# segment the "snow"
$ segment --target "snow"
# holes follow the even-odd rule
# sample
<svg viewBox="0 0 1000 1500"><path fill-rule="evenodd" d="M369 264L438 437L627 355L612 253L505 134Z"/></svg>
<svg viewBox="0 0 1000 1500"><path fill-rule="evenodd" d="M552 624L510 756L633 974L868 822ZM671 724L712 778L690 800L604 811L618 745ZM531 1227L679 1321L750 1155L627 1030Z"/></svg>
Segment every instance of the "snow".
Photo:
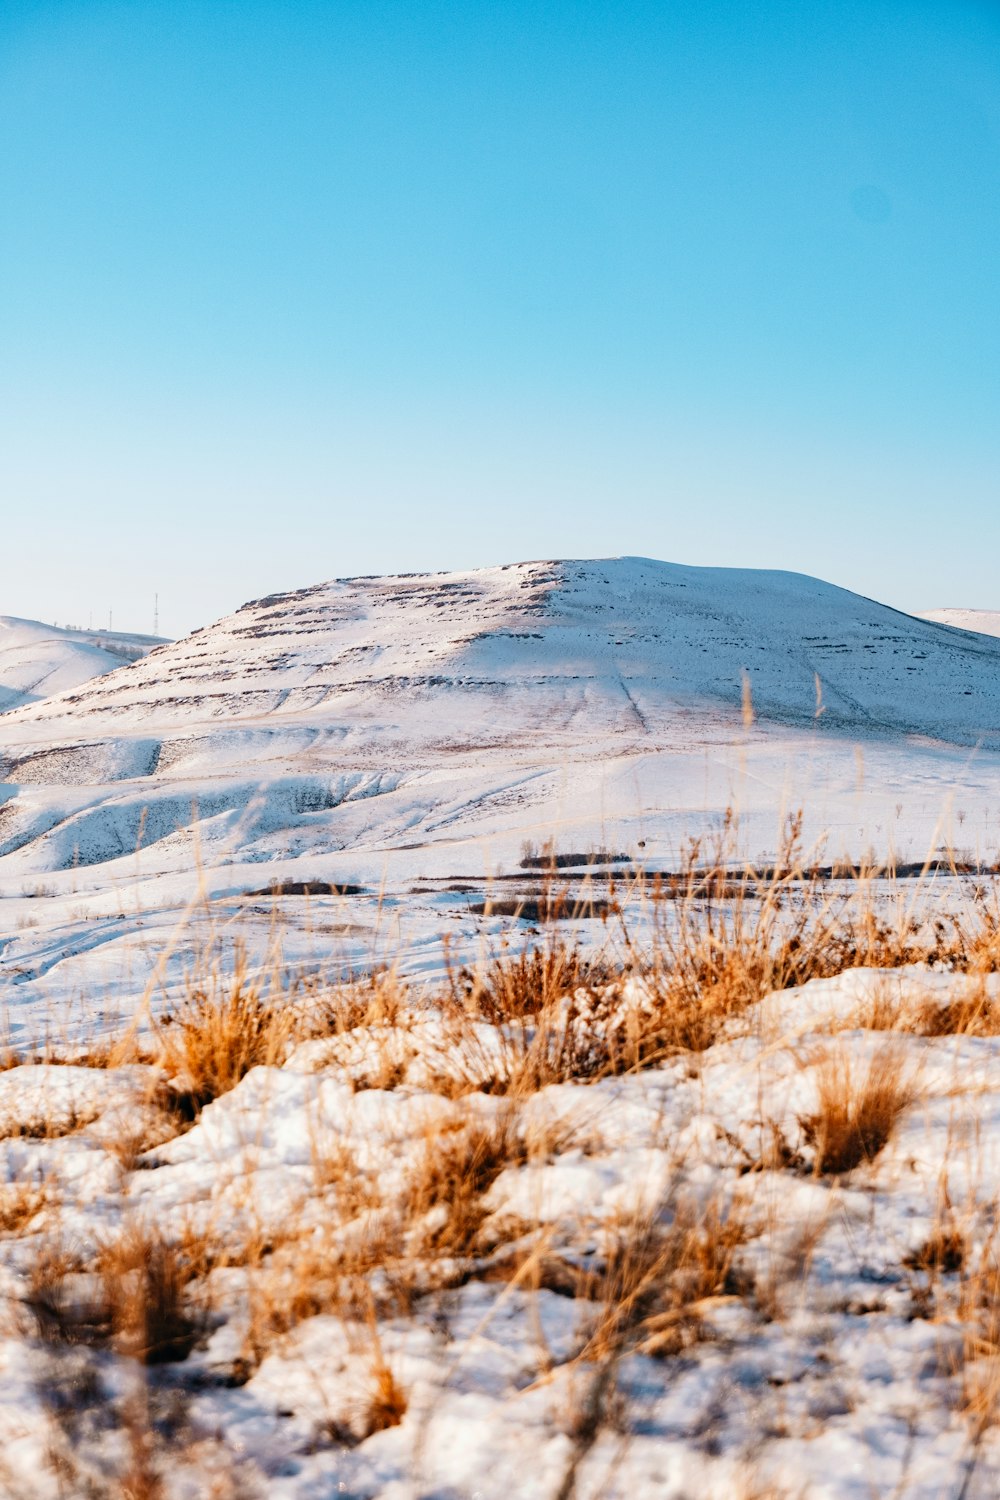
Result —
<svg viewBox="0 0 1000 1500"><path fill-rule="evenodd" d="M546 1086L512 1106L502 1093L516 1036L483 1020L456 1025L427 999L446 974L527 934L527 923L471 910L487 898L531 892L522 847L622 851L634 862L617 877L632 934L647 936L655 915L630 871L675 868L686 837L715 834L733 805L744 852L773 858L786 812L805 808L805 836L827 852L916 860L948 851L972 865L1000 857L1000 647L980 617L916 619L803 575L691 568L624 558L329 583L262 601L126 666L95 641L26 622L0 621L0 998L11 1065L0 1081L0 1393L0 1495L68 1493L45 1456L65 1441L88 1494L122 1464L137 1400L175 1440L165 1500L227 1492L302 1500L326 1496L554 1500L574 1463L578 1497L741 1496L764 1491L834 1500L955 1495L981 1500L1000 1490L1000 1443L962 1415L977 1375L976 1318L955 1272L925 1273L911 1262L948 1208L968 1238L970 1262L989 1257L1000 1190L999 1038L920 1035L917 1018L982 986L1000 1000L1000 984L923 967L852 972L766 998L701 1056L671 1059L636 1075ZM102 1068L32 1059L82 1049L172 1009L195 973L221 973L240 953L250 970L324 981L389 961L418 983L404 1017L305 1042L247 1075L183 1129L160 1067ZM668 1225L684 1204L738 1216L746 1226L734 1287L701 1299L674 1351L625 1353L605 1423L589 1448L579 1437L597 1372L585 1348L602 1310L591 1294L509 1279L503 1261L520 1248L594 1275L632 1220L649 1215ZM32 1274L54 1246L73 1258L81 1298L109 1236L142 1225L176 1243L201 1234L224 1251L201 1280L212 1311L205 1337L186 1358L144 1375L120 1352L46 1345L32 1318ZM520 1142L484 1193L484 1244L459 1275L419 1248L445 1209L401 1226L408 1184L433 1144L502 1123ZM825 1068L862 1076L888 1043L870 1024L878 1006L899 1018L890 1040L913 1095L882 1152L840 1178L819 1173L812 1126ZM387 1306L387 1275L370 1273L371 1316L355 1306L296 1315L249 1361L254 1309L317 1256L399 1230L415 1262L408 1310ZM369 1432L372 1391L386 1367L406 1397L400 1424ZM932 873L921 888L938 910L962 910L973 880ZM615 954L616 922L581 918L564 930ZM356 1199L346 1214L334 1167L347 1162ZM623 1008L644 1003L640 983L619 992ZM282 881L313 887L293 895L269 894Z"/></svg>
<svg viewBox="0 0 1000 1500"><path fill-rule="evenodd" d="M0 615L0 713L81 687L90 680L115 670L125 662L134 660L162 641L157 638L114 632L83 631L46 625L41 622Z"/></svg>
<svg viewBox="0 0 1000 1500"><path fill-rule="evenodd" d="M928 1276L907 1264L931 1233L946 1194L973 1242L988 1243L1000 1181L997 1107L990 1083L1000 1062L1000 1038L892 1036L915 1083L913 1098L883 1152L844 1178L814 1175L802 1124L816 1108L818 1071L833 1050L860 1072L887 1037L850 1023L859 1003L886 988L914 1004L957 998L968 979L914 968L853 973L769 998L741 1033L710 1048L697 1069L681 1059L637 1075L544 1088L525 1102L522 1128L562 1132L546 1159L509 1164L490 1188L486 1205L501 1246L509 1223L584 1267L601 1256L633 1214L666 1212L685 1198L727 1204L749 1225L740 1263L775 1295L722 1293L699 1304L692 1334L671 1354L628 1353L615 1374L621 1418L579 1455L578 1492L585 1496L731 1495L744 1484L836 1500L888 1493L927 1498L955 1493L976 1454L967 1495L986 1498L1000 1485L1000 1445L990 1429L979 1442L960 1414L967 1356L962 1330L976 1310L960 1306L956 1276L940 1272L928 1310ZM453 1287L414 1293L410 1311L366 1319L319 1311L277 1336L245 1381L232 1382L244 1344L253 1275L238 1264L212 1272L217 1298L208 1342L159 1375L183 1402L191 1440L167 1475L166 1495L197 1494L226 1454L250 1493L304 1500L314 1495L504 1497L514 1492L553 1500L573 1458L575 1422L595 1374L583 1351L601 1309L594 1301L490 1277L488 1259ZM323 1234L337 1216L314 1176L317 1142L325 1133L352 1157L390 1216L430 1132L457 1129L470 1110L488 1119L504 1101L476 1091L456 1101L411 1083L355 1091L350 1067L311 1044L280 1067L257 1067L185 1132L153 1148L130 1170L100 1142L98 1124L123 1091L142 1086L141 1069L112 1074L29 1065L4 1074L3 1106L26 1124L71 1098L98 1117L57 1140L6 1140L9 1150L73 1150L59 1177L59 1229L84 1256L127 1217L179 1239L201 1226L236 1250L242 1235ZM16 1313L45 1211L18 1237L0 1236L0 1285L11 1306L12 1332L0 1349L5 1463L24 1482L44 1452L51 1411L37 1399L48 1353ZM116 1442L115 1400L76 1435L79 1462L108 1465ZM387 1369L406 1399L400 1424L371 1432L368 1414L379 1371ZM779 1129L802 1159L784 1169L745 1170L760 1154L763 1124ZM95 1353L98 1386L127 1389L127 1359Z"/></svg>
<svg viewBox="0 0 1000 1500"><path fill-rule="evenodd" d="M441 933L475 946L497 928L468 912L495 875L516 873L524 844L580 850L614 846L654 869L674 866L685 837L717 831L727 807L737 808L745 852L773 857L785 812L804 807L806 843L825 838L826 857L875 855L918 862L943 850L990 865L1000 854L1000 642L911 617L801 574L696 568L625 558L522 564L463 573L339 581L264 600L112 673L0 717L0 896L8 922L0 962L0 991L13 1031L64 1020L83 995L95 1010L121 1011L122 995L182 977L172 933L199 896L216 903L219 920L240 926L252 947L264 946L277 913L289 959L307 966L332 948L347 968L390 955L412 970L441 971ZM360 895L271 902L246 898L277 880L361 886ZM746 726L741 710L746 675L756 720Z"/></svg>
<svg viewBox="0 0 1000 1500"><path fill-rule="evenodd" d="M921 618L949 625L963 630L991 636L1000 636L1000 611L978 609L944 608L922 613Z"/></svg>

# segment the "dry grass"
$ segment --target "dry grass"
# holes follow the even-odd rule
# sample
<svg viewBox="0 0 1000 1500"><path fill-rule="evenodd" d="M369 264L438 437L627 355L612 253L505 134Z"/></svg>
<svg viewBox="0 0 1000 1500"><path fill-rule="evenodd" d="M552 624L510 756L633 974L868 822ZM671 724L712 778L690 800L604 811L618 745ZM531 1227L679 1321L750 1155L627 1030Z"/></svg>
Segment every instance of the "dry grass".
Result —
<svg viewBox="0 0 1000 1500"><path fill-rule="evenodd" d="M162 1065L179 1080L185 1093L200 1107L233 1089L253 1067L281 1062L295 1027L292 1009L267 993L263 981L248 975L245 965L238 961L232 979L190 987L175 1011L162 1017L156 1026Z"/></svg>
<svg viewBox="0 0 1000 1500"><path fill-rule="evenodd" d="M748 1237L748 1225L740 1209L714 1198L704 1207L686 1199L653 1215L642 1216L621 1226L617 1244L600 1273L586 1289L602 1306L597 1325L580 1357L589 1360L605 1360L629 1350L656 1356L674 1354L698 1334L714 1299L745 1295L750 1288L746 1279L737 1273L736 1254Z"/></svg>
<svg viewBox="0 0 1000 1500"><path fill-rule="evenodd" d="M371 1388L363 1425L362 1438L399 1425L409 1407L406 1394L393 1372L382 1356L378 1347L371 1378Z"/></svg>
<svg viewBox="0 0 1000 1500"><path fill-rule="evenodd" d="M568 1460L555 1492L556 1500L572 1500L581 1466L602 1432L609 1429L627 1436L631 1417L618 1385L618 1370L623 1357L634 1352L660 1358L675 1355L703 1332L705 1317L725 1299L746 1293L749 1286L736 1267L736 1254L747 1237L747 1226L739 1211L714 1199L704 1208L688 1201L665 1205L659 1211L621 1222L616 1244L599 1273L577 1277L577 1292L596 1301L601 1309L576 1362L580 1377L574 1402L564 1425L571 1444Z"/></svg>
<svg viewBox="0 0 1000 1500"><path fill-rule="evenodd" d="M114 1347L148 1365L184 1359L196 1340L203 1322L204 1309L194 1309L187 1294L190 1283L205 1266L207 1257L205 1244L189 1237L179 1246L168 1244L146 1228L135 1225L100 1247L96 1264Z"/></svg>
<svg viewBox="0 0 1000 1500"><path fill-rule="evenodd" d="M928 1004L921 1009L913 1029L925 1036L935 1037L953 1035L987 1037L1000 1035L1000 1003L990 995L984 984L979 984L966 995L943 1005Z"/></svg>
<svg viewBox="0 0 1000 1500"><path fill-rule="evenodd" d="M252 1319L244 1359L251 1368L279 1336L307 1318L325 1313L353 1320L389 1313L409 1313L420 1296L466 1280L472 1260L485 1248L481 1236L487 1213L484 1197L503 1169L526 1160L528 1151L513 1110L504 1109L495 1121L429 1129L406 1173L403 1190L387 1202L372 1179L361 1173L344 1147L316 1148L317 1187L323 1192L324 1212L321 1222L313 1221L308 1229L293 1223L276 1243L262 1249L252 1266L248 1284Z"/></svg>
<svg viewBox="0 0 1000 1500"><path fill-rule="evenodd" d="M404 1025L412 1010L412 1004L406 983L392 967L376 967L346 981L332 985L322 981L304 981L295 1009L295 1037L300 1038L335 1036L360 1028Z"/></svg>
<svg viewBox="0 0 1000 1500"><path fill-rule="evenodd" d="M18 1181L0 1185L0 1233L16 1234L25 1229L50 1200L44 1183L28 1181Z"/></svg>
<svg viewBox="0 0 1000 1500"><path fill-rule="evenodd" d="M829 877L804 856L801 840L802 813L789 819L775 868L761 872L751 866L732 872L735 826L730 817L710 850L695 841L688 846L680 876L660 906L653 951L644 964L657 1000L656 1009L629 1044L636 1062L647 1063L677 1050L699 1052L712 1045L729 1025L767 995L860 967L891 968L931 956L929 945L920 941L920 924L901 911L893 923L877 912L870 878L862 870L848 893L830 887ZM666 894L653 888L653 899Z"/></svg>
<svg viewBox="0 0 1000 1500"><path fill-rule="evenodd" d="M606 962L584 959L574 946L551 933L544 944L526 945L515 953L506 948L476 969L463 968L450 976L452 994L466 1010L470 1009L495 1024L536 1017L555 1006L562 998L582 988L592 993L614 977Z"/></svg>
<svg viewBox="0 0 1000 1500"><path fill-rule="evenodd" d="M963 1498L968 1492L979 1460L983 1439L1000 1417L1000 1265L994 1228L974 1253L966 1246L958 1273L958 1290L955 1314L963 1335L958 1374L961 1390L959 1409L968 1427L970 1440L963 1481L957 1492Z"/></svg>
<svg viewBox="0 0 1000 1500"><path fill-rule="evenodd" d="M943 1222L936 1225L927 1239L916 1251L904 1258L904 1265L932 1276L942 1273L949 1274L960 1272L965 1266L970 1247L966 1233L953 1224Z"/></svg>
<svg viewBox="0 0 1000 1500"><path fill-rule="evenodd" d="M569 1424L573 1453L560 1494L571 1495L580 1465L602 1429L629 1425L616 1384L621 1360L631 1354L670 1359L711 1333L713 1312L739 1297L759 1316L780 1318L787 1285L804 1281L822 1225L806 1225L767 1281L744 1272L741 1253L752 1233L745 1211L721 1197L669 1201L657 1213L621 1220L603 1260L547 1251L539 1225L524 1226L524 1244L512 1245L518 1226L489 1214L488 1194L502 1172L564 1148L566 1140L527 1137L525 1100L550 1084L585 1083L651 1066L680 1054L698 1055L747 1024L763 995L860 966L891 967L923 957L981 977L1000 966L1000 939L983 897L972 927L923 924L901 909L887 920L864 879L838 896L799 852L801 823L794 819L774 870L734 869L725 835L713 849L691 844L680 876L669 887L638 892L652 916L652 942L642 947L621 924L619 956L588 959L553 926L517 951L506 947L477 970L452 972L443 992L417 1002L391 969L346 984L301 986L255 978L239 954L231 978L217 972L193 982L171 1015L154 1024L155 1057L169 1073L176 1129L262 1064L279 1064L299 1038L357 1036L374 1060L354 1086L384 1089L423 1087L456 1101L475 1092L502 1096L502 1108L486 1116L484 1099L427 1130L388 1199L369 1165L364 1171L332 1124L312 1142L314 1185L306 1211L271 1240L226 1249L193 1240L172 1246L135 1224L101 1247L85 1283L78 1263L60 1251L40 1252L28 1300L52 1340L109 1348L144 1365L183 1359L205 1326L204 1286L212 1264L243 1265L250 1327L240 1378L296 1324L318 1313L333 1314L371 1331L371 1383L357 1427L365 1436L403 1421L408 1399L378 1345L378 1319L412 1311L423 1297L482 1275L560 1292L596 1309L575 1364L583 1390ZM898 1045L889 1041L861 1068L844 1046L816 1065L817 1109L803 1124L818 1175L838 1176L876 1159L917 1092ZM977 1420L993 1420L1000 1395L1000 1272L991 1251L975 1256L971 1237L943 1218L907 1265L922 1278L960 1277L961 1316L970 1327L968 1365L996 1370L993 1389L970 1377L966 1402ZM861 1020L872 1030L1000 1036L1000 1009L983 981L968 996L909 1020L891 995L877 996ZM430 1014L444 1021L441 1076L407 1077L417 1022ZM45 1200L19 1188L0 1204L0 1229L15 1232L30 1222ZM136 1493L157 1494L158 1473L137 1422ZM97 1067L151 1056L126 1042L89 1053ZM136 1167L145 1139L124 1130L116 1151L127 1172ZM492 1074L482 1066L484 1021L497 1030L499 1062ZM792 1165L777 1141L760 1168Z"/></svg>
<svg viewBox="0 0 1000 1500"><path fill-rule="evenodd" d="M517 952L505 947L477 971L462 969L450 977L450 998L455 1006L506 1028L513 1050L509 1089L526 1093L555 1081L580 1081L650 1066L677 1052L703 1053L767 995L859 967L893 968L920 960L966 970L1000 959L1000 939L981 898L967 937L960 922L925 922L913 915L912 905L876 889L874 873L861 870L839 884L802 851L801 814L789 819L775 867L765 870L737 863L737 822L729 816L715 841L688 843L677 875L645 885L640 878L623 904L616 957L586 958L552 927ZM627 912L639 903L649 920L652 940L641 943L629 932ZM870 1023L881 1030L895 1025L899 1017L887 1009ZM624 980L633 980L632 996L636 1003L623 1004Z"/></svg>
<svg viewBox="0 0 1000 1500"><path fill-rule="evenodd" d="M874 1056L863 1074L856 1076L847 1051L832 1052L819 1065L817 1071L818 1105L816 1113L802 1122L805 1135L815 1150L815 1170L823 1175L849 1172L862 1163L873 1161L886 1144L897 1121L915 1098L914 1084L908 1077L898 1048L889 1043Z"/></svg>
<svg viewBox="0 0 1000 1500"><path fill-rule="evenodd" d="M190 1235L180 1245L169 1244L147 1227L133 1223L99 1247L95 1259L85 1267L73 1253L58 1247L42 1248L33 1265L27 1302L46 1338L57 1343L108 1346L145 1364L159 1364L186 1358L204 1326L205 1306L195 1306L189 1294L190 1283L207 1268L209 1258L206 1244Z"/></svg>
<svg viewBox="0 0 1000 1500"><path fill-rule="evenodd" d="M483 1197L505 1168L525 1163L528 1153L514 1110L507 1109L491 1124L472 1123L462 1129L435 1133L426 1139L423 1155L410 1179L405 1215L407 1222L417 1226L421 1252L426 1255L466 1256L475 1252L487 1212Z"/></svg>
<svg viewBox="0 0 1000 1500"><path fill-rule="evenodd" d="M78 1110L72 1106L63 1111L51 1114L34 1113L29 1118L15 1119L10 1116L0 1123L0 1139L34 1140L39 1141L60 1139L74 1134L99 1118L96 1110Z"/></svg>

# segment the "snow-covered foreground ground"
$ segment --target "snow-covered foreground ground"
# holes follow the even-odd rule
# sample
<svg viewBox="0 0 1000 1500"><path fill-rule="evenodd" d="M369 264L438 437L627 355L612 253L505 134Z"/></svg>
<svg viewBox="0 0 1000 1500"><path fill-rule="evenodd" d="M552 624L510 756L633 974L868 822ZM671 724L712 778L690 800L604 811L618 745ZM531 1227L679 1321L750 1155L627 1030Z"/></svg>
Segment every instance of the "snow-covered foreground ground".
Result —
<svg viewBox="0 0 1000 1500"><path fill-rule="evenodd" d="M688 1497L989 1497L1000 1487L997 1223L1000 1036L956 1033L958 1011L994 1016L1000 981L913 968L855 971L773 996L724 1027L714 1045L626 1075L512 1087L516 1030L423 1012L289 1047L283 1063L255 1066L182 1134L157 1067L18 1066L0 1075L0 1262L6 1311L0 1354L0 1467L4 1494L320 1497ZM180 1248L181 1314L169 1318L157 1274L165 1249ZM604 1028L644 1005L644 986L630 980L601 1015ZM835 1120L837 1099L861 1121L858 1152ZM574 1024L590 1035L582 1000ZM153 1364L129 1356L152 1347Z"/></svg>

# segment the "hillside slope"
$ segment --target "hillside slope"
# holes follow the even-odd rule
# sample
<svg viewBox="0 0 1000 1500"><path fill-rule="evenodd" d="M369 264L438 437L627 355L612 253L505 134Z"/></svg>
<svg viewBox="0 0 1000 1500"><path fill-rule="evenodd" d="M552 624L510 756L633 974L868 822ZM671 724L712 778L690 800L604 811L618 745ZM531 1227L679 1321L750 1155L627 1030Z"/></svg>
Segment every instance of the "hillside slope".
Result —
<svg viewBox="0 0 1000 1500"><path fill-rule="evenodd" d="M0 714L60 693L73 690L138 658L159 642L154 638L121 633L66 630L35 621L0 615Z"/></svg>
<svg viewBox="0 0 1000 1500"><path fill-rule="evenodd" d="M960 629L991 636L1000 636L1000 611L978 609L945 608L921 613L921 618L934 622L945 624Z"/></svg>
<svg viewBox="0 0 1000 1500"><path fill-rule="evenodd" d="M1000 746L1000 642L911 617L812 578L787 573L692 568L623 557L593 562L536 562L455 574L347 579L256 601L187 639L160 647L127 668L4 715L0 725L0 878L107 865L108 877L141 846L147 874L190 871L196 823L199 857L236 866L276 862L377 881L387 853L410 850L425 870L431 844L483 869L485 836L509 849L527 836L604 840L609 824L630 839L673 839L685 829L683 810L756 797L770 829L777 822L788 753L805 759L788 792L851 842L887 837L884 807L872 832L857 804L853 741L864 738L891 806L922 806L919 837L934 826L945 791L967 775L965 746ZM741 708L748 682L757 722L748 731ZM975 764L976 796L987 769L981 748ZM748 753L760 764L748 782Z"/></svg>
<svg viewBox="0 0 1000 1500"><path fill-rule="evenodd" d="M987 864L1000 859L1000 641L903 615L815 579L783 573L688 568L628 558L588 562L539 562L459 574L346 580L257 601L210 627L119 670L0 716L0 885L6 936L0 935L0 1000L28 1036L61 1000L109 1011L133 994L135 982L181 985L192 956L189 903L206 895L204 940L215 941L217 917L263 956L280 920L284 953L307 965L334 946L345 965L387 961L439 972L448 941L477 945L499 930L479 908L496 874L516 899L524 846L627 852L652 869L672 867L689 836L714 836L735 808L743 850L773 858L787 814L802 808L806 840L823 840L828 854L922 861L929 851ZM744 681L749 680L756 720L748 726L741 711ZM278 883L286 895L261 900Z"/></svg>
<svg viewBox="0 0 1000 1500"><path fill-rule="evenodd" d="M1000 742L1000 645L903 614L813 578L789 573L685 567L624 557L595 562L530 563L465 573L343 580L256 601L199 633L159 649L110 681L98 681L17 714L5 728L25 739L183 728L195 722L300 719L425 739L461 725L461 733L494 738L501 704L504 735L520 730L545 737L602 726L671 735L678 712L695 706L738 707L746 675L758 714L788 722L811 722L820 706L827 722L857 729L925 734L954 743Z"/></svg>

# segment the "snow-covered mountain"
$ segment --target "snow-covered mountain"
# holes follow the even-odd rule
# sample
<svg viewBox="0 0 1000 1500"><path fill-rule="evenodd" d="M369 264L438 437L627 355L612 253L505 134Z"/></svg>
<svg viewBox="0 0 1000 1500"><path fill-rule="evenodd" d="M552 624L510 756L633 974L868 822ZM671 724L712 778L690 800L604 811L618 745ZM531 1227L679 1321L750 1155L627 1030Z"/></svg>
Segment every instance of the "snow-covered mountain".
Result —
<svg viewBox="0 0 1000 1500"><path fill-rule="evenodd" d="M955 743L1000 742L1000 647L907 615L812 578L788 573L686 567L623 557L596 562L541 562L455 574L348 579L254 602L209 628L154 651L130 670L21 711L4 727L14 738L59 740L263 721L271 725L296 721L407 743L508 739L516 731L546 740L602 728L624 736L676 738L679 721L689 709L738 710L746 678L758 714L781 722L811 722L820 708L828 723L865 731L921 733Z"/></svg>
<svg viewBox="0 0 1000 1500"><path fill-rule="evenodd" d="M173 867L189 863L192 808L197 805L201 838L254 862L425 844L429 840L523 831L533 817L548 819L558 801L573 822L597 795L618 811L623 797L663 813L677 797L678 756L745 743L744 692L748 688L757 724L752 743L805 727L812 745L843 746L847 735L884 749L909 736L943 745L1000 748L1000 642L908 616L813 578L788 573L694 568L623 557L591 562L537 562L452 574L347 579L260 600L181 641L161 646L130 666L8 713L0 723L0 768L8 793L0 814L0 855L6 864L48 871L115 862L153 843ZM649 787L637 798L634 779L642 767Z"/></svg>
<svg viewBox="0 0 1000 1500"><path fill-rule="evenodd" d="M946 624L964 630L992 636L1000 636L1000 611L978 609L945 608L922 612L921 617L930 621Z"/></svg>
<svg viewBox="0 0 1000 1500"><path fill-rule="evenodd" d="M103 675L139 658L154 646L162 643L157 638L118 632L99 632L63 629L36 621L0 615L0 713L79 687L91 679Z"/></svg>

